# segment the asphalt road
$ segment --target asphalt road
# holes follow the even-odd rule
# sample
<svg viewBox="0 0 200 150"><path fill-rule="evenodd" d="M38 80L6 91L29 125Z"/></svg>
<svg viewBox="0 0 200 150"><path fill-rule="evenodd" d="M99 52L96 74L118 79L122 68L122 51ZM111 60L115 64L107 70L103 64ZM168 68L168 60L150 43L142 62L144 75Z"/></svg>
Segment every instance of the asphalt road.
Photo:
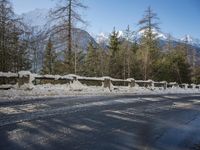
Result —
<svg viewBox="0 0 200 150"><path fill-rule="evenodd" d="M89 96L75 97L55 98L33 99L18 100L10 101L0 100L0 150L19 150L23 149L34 150L117 150L196 150L200 149L200 95L189 94L191 95L148 95L144 96L140 95L116 96Z"/></svg>

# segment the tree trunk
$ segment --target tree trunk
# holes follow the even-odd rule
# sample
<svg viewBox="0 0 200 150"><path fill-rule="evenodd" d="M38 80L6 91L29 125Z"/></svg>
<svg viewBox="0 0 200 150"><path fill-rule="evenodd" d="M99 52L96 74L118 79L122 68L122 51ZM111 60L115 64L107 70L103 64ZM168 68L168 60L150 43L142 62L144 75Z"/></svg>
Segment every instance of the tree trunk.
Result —
<svg viewBox="0 0 200 150"><path fill-rule="evenodd" d="M68 13L68 44L67 42L68 46L68 61L70 70L69 70L71 74L72 69L71 71L72 65L71 67L72 64L71 59L72 45L72 0L69 0L69 4L68 8L69 6L68 10L69 8Z"/></svg>

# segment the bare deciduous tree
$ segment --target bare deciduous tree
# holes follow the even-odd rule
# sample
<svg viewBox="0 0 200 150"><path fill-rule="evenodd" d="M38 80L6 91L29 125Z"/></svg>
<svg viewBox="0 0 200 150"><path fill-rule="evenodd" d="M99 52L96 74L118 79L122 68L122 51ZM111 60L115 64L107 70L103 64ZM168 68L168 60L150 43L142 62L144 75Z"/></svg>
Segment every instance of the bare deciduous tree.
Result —
<svg viewBox="0 0 200 150"><path fill-rule="evenodd" d="M82 18L79 12L81 8L82 9L86 9L87 7L80 1L82 0L61 0L58 2L60 2L55 9L51 11L51 15L54 21L58 22L58 25L55 26L56 32L63 32L63 31L67 32L67 36L66 38L67 42L67 46L66 59L68 60L64 60L67 62L69 71L67 72L72 73L74 70L72 66L72 60L73 42L72 31L75 25L75 23L86 23Z"/></svg>

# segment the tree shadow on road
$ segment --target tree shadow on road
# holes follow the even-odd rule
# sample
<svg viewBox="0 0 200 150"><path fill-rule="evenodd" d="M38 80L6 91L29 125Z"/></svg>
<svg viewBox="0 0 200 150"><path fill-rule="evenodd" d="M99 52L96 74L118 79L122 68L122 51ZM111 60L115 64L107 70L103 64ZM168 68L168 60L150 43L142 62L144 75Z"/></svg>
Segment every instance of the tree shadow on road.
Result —
<svg viewBox="0 0 200 150"><path fill-rule="evenodd" d="M168 149L167 144L173 144L171 141L176 140L177 136L171 133L176 130L178 134L185 132L185 130L191 131L195 130L196 134L200 134L200 129L196 130L196 126L191 126L184 125L184 121L187 120L200 112L200 111L193 107L185 109L186 108L172 108L173 101L169 100L168 102L151 102L147 101L140 104L138 103L121 103L109 106L103 106L99 107L97 106L71 113L64 112L59 114L37 118L34 120L21 122L6 126L0 127L0 150L17 150L26 149L41 150L45 149L52 150L57 150L61 149L68 150L133 150L152 149L156 150L163 149ZM170 145L170 148L174 148L173 145ZM175 101L179 102L180 98ZM173 137L169 136L169 132ZM164 103L165 107L162 107Z"/></svg>

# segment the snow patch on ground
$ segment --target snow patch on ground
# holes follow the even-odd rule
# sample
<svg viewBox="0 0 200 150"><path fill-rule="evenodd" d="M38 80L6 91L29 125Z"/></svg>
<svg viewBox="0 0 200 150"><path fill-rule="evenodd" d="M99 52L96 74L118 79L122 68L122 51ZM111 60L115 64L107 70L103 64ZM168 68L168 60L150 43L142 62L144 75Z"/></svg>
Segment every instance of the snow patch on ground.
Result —
<svg viewBox="0 0 200 150"><path fill-rule="evenodd" d="M18 105L17 108L14 106L3 107L0 109L0 113L8 115L13 114L20 114L26 112L34 112L40 110L44 110L42 109L47 108L50 106L43 104L27 104L23 105Z"/></svg>

